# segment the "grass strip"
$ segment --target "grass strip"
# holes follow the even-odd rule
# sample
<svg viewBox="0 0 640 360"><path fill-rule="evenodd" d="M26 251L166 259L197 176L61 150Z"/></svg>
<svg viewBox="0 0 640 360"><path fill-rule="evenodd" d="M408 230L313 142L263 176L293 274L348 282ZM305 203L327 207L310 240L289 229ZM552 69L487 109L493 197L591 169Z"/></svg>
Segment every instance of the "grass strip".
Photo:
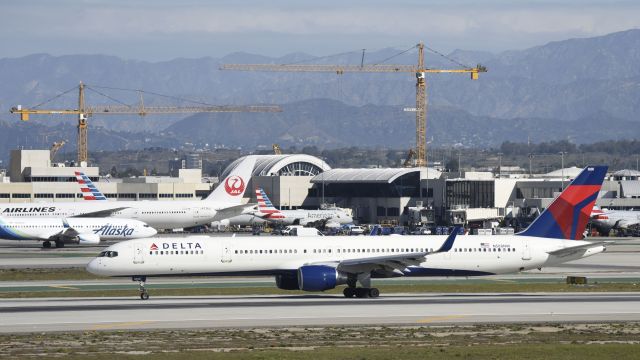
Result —
<svg viewBox="0 0 640 360"><path fill-rule="evenodd" d="M640 331L640 323L623 323L571 324L490 324L445 326L335 327L178 330L120 331L100 331L11 334L0 335L0 358L29 358L62 357L66 359L171 359L302 359L408 359L441 359L446 358L479 359L636 359L640 347L637 336Z"/></svg>

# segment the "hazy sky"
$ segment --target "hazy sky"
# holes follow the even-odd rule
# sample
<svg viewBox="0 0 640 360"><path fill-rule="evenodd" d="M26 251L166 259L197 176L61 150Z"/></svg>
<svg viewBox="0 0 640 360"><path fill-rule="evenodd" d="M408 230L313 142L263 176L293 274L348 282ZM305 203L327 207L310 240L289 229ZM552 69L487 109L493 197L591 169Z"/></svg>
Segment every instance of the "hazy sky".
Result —
<svg viewBox="0 0 640 360"><path fill-rule="evenodd" d="M640 27L640 0L553 0L530 1L508 0L359 0L355 1L341 0L306 1L302 0L263 1L163 0L0 0L0 57L16 57L34 53L49 53L54 55L100 53L126 58L156 61L184 57L220 56L237 51L276 56L299 51L317 55L322 55L366 48L371 50L392 46L405 49L423 39L430 47L446 52L456 49L498 51L523 48L574 37L589 37Z"/></svg>

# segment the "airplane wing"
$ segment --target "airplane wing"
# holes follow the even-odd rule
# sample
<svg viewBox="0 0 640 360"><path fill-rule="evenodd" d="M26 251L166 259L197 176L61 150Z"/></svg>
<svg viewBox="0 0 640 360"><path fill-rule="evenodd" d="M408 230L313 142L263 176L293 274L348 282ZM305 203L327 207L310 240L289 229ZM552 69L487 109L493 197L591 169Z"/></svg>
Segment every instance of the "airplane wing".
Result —
<svg viewBox="0 0 640 360"><path fill-rule="evenodd" d="M237 205L217 210L215 215L212 221L218 221L231 218L239 215L246 214L250 214L256 216L251 212L255 210L256 204L244 204L240 205Z"/></svg>
<svg viewBox="0 0 640 360"><path fill-rule="evenodd" d="M593 242L588 244L573 246L547 252L549 255L553 255L559 257L563 257L572 255L581 252L588 250L588 249L614 243L614 241L602 241L600 242Z"/></svg>
<svg viewBox="0 0 640 360"><path fill-rule="evenodd" d="M114 208L85 213L80 215L72 216L70 217L79 218L91 218L104 217L108 217L112 215L113 213L126 209L130 208L128 207L117 207L119 208Z"/></svg>
<svg viewBox="0 0 640 360"><path fill-rule="evenodd" d="M404 272L409 272L408 266L416 266L425 261L425 256L433 254L447 252L452 249L456 237L458 233L457 227L448 237L440 248L432 252L418 252L369 257L365 258L347 259L339 261L308 264L309 265L325 265L334 267L338 270L350 273L356 273L369 272L374 270L378 270L389 273L394 273L402 276Z"/></svg>

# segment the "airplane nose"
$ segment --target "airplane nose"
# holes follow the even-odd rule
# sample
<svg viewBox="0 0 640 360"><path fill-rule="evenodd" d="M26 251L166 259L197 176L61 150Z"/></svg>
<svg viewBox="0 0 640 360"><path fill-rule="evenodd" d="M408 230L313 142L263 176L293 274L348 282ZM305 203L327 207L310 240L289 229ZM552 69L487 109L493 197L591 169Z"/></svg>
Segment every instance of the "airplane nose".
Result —
<svg viewBox="0 0 640 360"><path fill-rule="evenodd" d="M95 275L99 275L97 271L98 271L98 266L97 259L93 259L87 264L85 268L87 272L91 273Z"/></svg>
<svg viewBox="0 0 640 360"><path fill-rule="evenodd" d="M154 236L158 233L156 229L151 227L150 230L150 235L148 236Z"/></svg>

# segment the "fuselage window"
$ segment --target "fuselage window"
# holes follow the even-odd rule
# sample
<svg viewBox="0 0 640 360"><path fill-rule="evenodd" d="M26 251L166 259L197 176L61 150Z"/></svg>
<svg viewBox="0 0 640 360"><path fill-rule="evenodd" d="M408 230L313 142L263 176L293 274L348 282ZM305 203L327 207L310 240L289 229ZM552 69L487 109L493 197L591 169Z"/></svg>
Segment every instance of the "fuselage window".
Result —
<svg viewBox="0 0 640 360"><path fill-rule="evenodd" d="M305 255L307 252L307 250L305 248L304 251Z"/></svg>

